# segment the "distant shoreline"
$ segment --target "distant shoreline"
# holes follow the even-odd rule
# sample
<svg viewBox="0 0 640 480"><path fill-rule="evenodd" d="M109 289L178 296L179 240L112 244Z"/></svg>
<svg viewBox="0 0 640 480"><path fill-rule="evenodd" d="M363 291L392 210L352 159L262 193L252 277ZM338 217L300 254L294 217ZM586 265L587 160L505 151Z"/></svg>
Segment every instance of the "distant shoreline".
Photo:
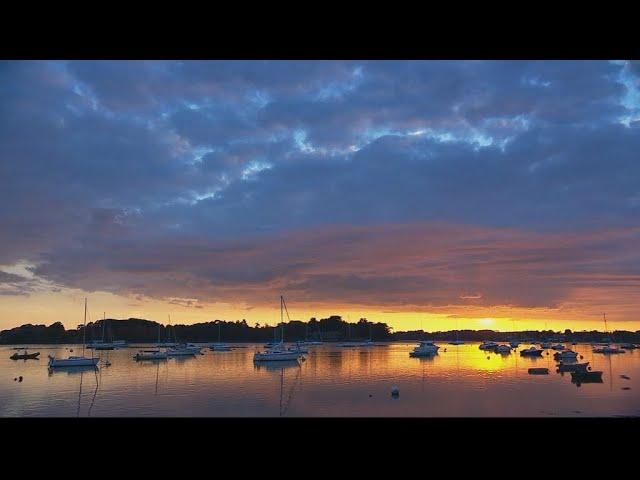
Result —
<svg viewBox="0 0 640 480"><path fill-rule="evenodd" d="M59 321L48 326L27 324L0 332L0 345L17 345L36 344L47 345L82 344L84 338L87 344L97 342L125 341L130 344L189 343L267 343L284 339L285 343L310 341L335 342L361 342L370 340L376 342L414 342L425 340L444 342L456 340L468 342L491 341L533 343L542 341L551 342L591 343L598 342L621 343L640 343L640 331L617 330L613 332L589 331L573 331L566 329L562 332L547 330L508 331L504 332L489 330L453 330L432 332L420 330L401 331L395 332L385 323L368 321L365 317L354 323L345 322L340 316L335 315L318 320L312 318L307 322L294 320L275 326L261 325L257 323L251 327L245 320L230 322L219 320L188 325L165 325L145 319L106 319L90 323L85 327L67 330Z"/></svg>

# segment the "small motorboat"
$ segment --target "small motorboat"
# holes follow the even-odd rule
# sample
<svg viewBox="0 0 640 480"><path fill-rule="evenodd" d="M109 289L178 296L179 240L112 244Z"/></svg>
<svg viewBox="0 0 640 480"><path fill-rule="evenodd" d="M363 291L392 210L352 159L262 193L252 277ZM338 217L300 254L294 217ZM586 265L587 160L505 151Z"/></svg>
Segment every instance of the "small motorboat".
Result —
<svg viewBox="0 0 640 480"><path fill-rule="evenodd" d="M551 346L551 349L559 351L565 350L565 345L561 344L555 344Z"/></svg>
<svg viewBox="0 0 640 480"><path fill-rule="evenodd" d="M542 349L548 349L552 348L552 346L551 342L543 342L539 344Z"/></svg>
<svg viewBox="0 0 640 480"><path fill-rule="evenodd" d="M557 360L576 360L578 356L578 353L571 350L565 350L563 351L554 353L554 359Z"/></svg>
<svg viewBox="0 0 640 480"><path fill-rule="evenodd" d="M21 353L17 353L17 352L10 356L10 359L15 360L37 359L41 352L29 353L25 350Z"/></svg>
<svg viewBox="0 0 640 480"><path fill-rule="evenodd" d="M589 362L583 363L560 363L557 368L558 373L569 372L587 372L588 368Z"/></svg>
<svg viewBox="0 0 640 480"><path fill-rule="evenodd" d="M520 343L516 341L512 341L508 344L512 347L510 348L514 348L514 349L519 347Z"/></svg>
<svg viewBox="0 0 640 480"><path fill-rule="evenodd" d="M152 360L163 360L168 359L169 356L167 352L162 352L157 350L155 351L141 351L132 357L137 361Z"/></svg>
<svg viewBox="0 0 640 480"><path fill-rule="evenodd" d="M528 371L529 374L534 375L547 375L549 372L548 368L529 368Z"/></svg>
<svg viewBox="0 0 640 480"><path fill-rule="evenodd" d="M572 379L572 383L579 385L583 383L603 383L602 376L603 371L578 371L576 372L571 372Z"/></svg>
<svg viewBox="0 0 640 480"><path fill-rule="evenodd" d="M614 346L606 345L605 346L597 347L593 349L593 353L612 354L617 354L626 353L625 350L619 348Z"/></svg>
<svg viewBox="0 0 640 480"><path fill-rule="evenodd" d="M504 354L510 354L511 352L511 347L510 345L500 344L501 345L497 345L494 350L495 353Z"/></svg>
<svg viewBox="0 0 640 480"><path fill-rule="evenodd" d="M621 345L620 343L620 348L630 350L639 348L639 346L632 343L622 343Z"/></svg>
<svg viewBox="0 0 640 480"><path fill-rule="evenodd" d="M449 342L447 342L451 345L460 345L464 344L464 341L460 340L454 340Z"/></svg>
<svg viewBox="0 0 640 480"><path fill-rule="evenodd" d="M489 341L484 341L486 342L482 342L479 346L479 349L484 350L493 350L499 345L497 342Z"/></svg>
<svg viewBox="0 0 640 480"><path fill-rule="evenodd" d="M520 350L520 354L521 356L532 357L541 357L544 350L540 349L535 348L537 347L531 346L530 348L526 349Z"/></svg>
<svg viewBox="0 0 640 480"><path fill-rule="evenodd" d="M232 349L230 345L223 343L212 343L214 344L209 344L209 349L212 351L231 351Z"/></svg>
<svg viewBox="0 0 640 480"><path fill-rule="evenodd" d="M410 357L426 357L433 356L437 354L440 347L436 345L431 341L421 341L409 354Z"/></svg>

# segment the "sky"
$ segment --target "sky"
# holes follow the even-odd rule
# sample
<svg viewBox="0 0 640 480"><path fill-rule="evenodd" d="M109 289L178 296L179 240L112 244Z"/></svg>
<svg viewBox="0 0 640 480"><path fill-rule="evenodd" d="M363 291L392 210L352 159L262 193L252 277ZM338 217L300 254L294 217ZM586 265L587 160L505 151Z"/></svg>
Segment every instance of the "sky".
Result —
<svg viewBox="0 0 640 480"><path fill-rule="evenodd" d="M1 61L0 66L0 330L26 323L49 324L57 320L72 328L82 322L84 297L88 298L90 319L136 317L176 323L244 319L251 324L274 324L280 319L279 296L284 295L293 319L339 315L353 322L362 317L390 324L395 330L477 328L504 330L539 328L603 329L603 312L611 328L640 330L640 61Z"/></svg>

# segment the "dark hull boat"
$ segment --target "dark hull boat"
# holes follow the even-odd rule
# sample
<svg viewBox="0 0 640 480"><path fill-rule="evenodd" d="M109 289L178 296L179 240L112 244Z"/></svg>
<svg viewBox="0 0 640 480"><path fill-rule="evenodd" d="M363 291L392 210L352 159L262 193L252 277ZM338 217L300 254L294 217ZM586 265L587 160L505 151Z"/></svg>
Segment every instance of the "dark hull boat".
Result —
<svg viewBox="0 0 640 480"><path fill-rule="evenodd" d="M26 353L26 352L21 354L17 353L15 353L9 357L11 358L9 359L16 360L37 359L40 353L41 352L30 353Z"/></svg>
<svg viewBox="0 0 640 480"><path fill-rule="evenodd" d="M589 362L583 363L559 363L557 372L581 372L586 373L588 368Z"/></svg>
<svg viewBox="0 0 640 480"><path fill-rule="evenodd" d="M603 383L602 376L603 371L587 371L585 372L571 372L572 379L572 383L579 385L583 383Z"/></svg>
<svg viewBox="0 0 640 480"><path fill-rule="evenodd" d="M548 368L529 368L528 370L528 374L535 375L547 375L549 372Z"/></svg>
<svg viewBox="0 0 640 480"><path fill-rule="evenodd" d="M532 348L521 350L520 353L521 356L530 357L541 357L544 350L540 349L536 349L532 347Z"/></svg>

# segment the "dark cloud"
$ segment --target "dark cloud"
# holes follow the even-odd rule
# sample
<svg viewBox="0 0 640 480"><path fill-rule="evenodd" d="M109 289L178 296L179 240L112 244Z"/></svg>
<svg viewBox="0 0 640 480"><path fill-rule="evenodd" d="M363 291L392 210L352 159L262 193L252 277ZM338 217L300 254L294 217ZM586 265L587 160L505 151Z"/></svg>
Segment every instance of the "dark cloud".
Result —
<svg viewBox="0 0 640 480"><path fill-rule="evenodd" d="M369 246L377 225L447 223L499 232L508 240L510 231L557 235L636 226L640 207L638 121L620 122L632 108L621 75L638 75L637 62L625 65L609 62L439 62L363 61L343 62L83 62L0 62L0 264L35 261L37 274L64 285L90 289L199 300L257 295L263 288L288 285L310 301L321 301L348 290L353 301L366 302L375 290L383 303L443 304L450 302L541 304L543 298L558 303L572 294L575 278L548 282L549 256L577 271L583 262L572 249L527 248L506 259L496 250L456 254L453 274L466 277L468 283L439 279L440 259L421 251L422 266L436 273L394 273L398 265L339 271L318 265L343 256L332 249ZM638 259L622 260L607 243L597 273L601 282L630 282L619 277L626 267L633 277ZM525 284L513 279L511 269L521 261L539 273L540 282ZM472 279L484 260L506 274L493 274L491 286ZM318 238L290 242L288 231L314 231ZM317 232L342 228L340 241ZM501 248L499 238L493 237L481 248ZM322 242L323 255L316 258L310 246ZM280 238L287 250L275 247L272 238Z"/></svg>

